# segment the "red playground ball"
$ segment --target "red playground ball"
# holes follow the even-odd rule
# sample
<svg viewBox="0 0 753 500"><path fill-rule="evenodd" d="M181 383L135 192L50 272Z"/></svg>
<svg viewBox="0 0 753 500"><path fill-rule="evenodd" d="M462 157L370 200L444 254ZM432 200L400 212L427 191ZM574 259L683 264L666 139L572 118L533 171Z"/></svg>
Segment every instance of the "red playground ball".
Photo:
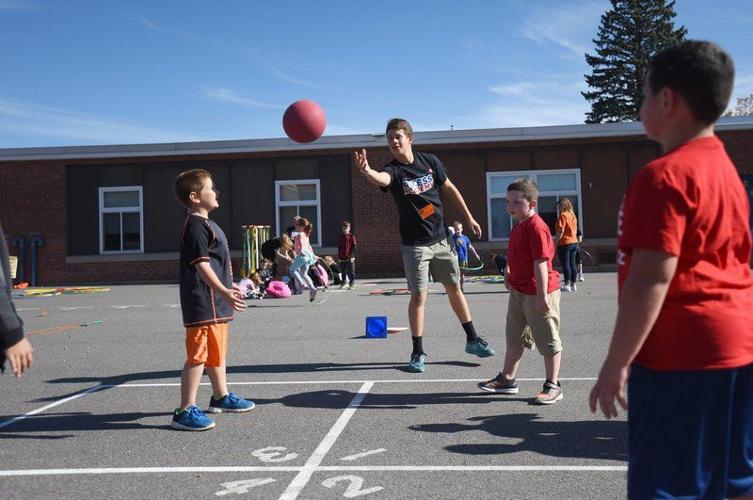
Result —
<svg viewBox="0 0 753 500"><path fill-rule="evenodd" d="M319 138L323 133L326 127L326 119L324 111L317 103L311 100L299 100L290 105L285 112L283 118L283 128L288 137L294 141L300 143L309 143Z"/></svg>

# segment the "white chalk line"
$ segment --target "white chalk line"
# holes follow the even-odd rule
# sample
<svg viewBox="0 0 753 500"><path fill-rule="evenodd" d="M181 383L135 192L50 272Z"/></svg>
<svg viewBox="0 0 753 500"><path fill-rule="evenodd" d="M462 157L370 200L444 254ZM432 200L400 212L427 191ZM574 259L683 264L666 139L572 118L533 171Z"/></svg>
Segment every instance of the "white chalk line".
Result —
<svg viewBox="0 0 753 500"><path fill-rule="evenodd" d="M106 387L110 387L112 386L97 385L74 395L64 398L42 407L4 421L0 423L0 428L3 428L17 422L43 412L49 409L68 402Z"/></svg>
<svg viewBox="0 0 753 500"><path fill-rule="evenodd" d="M352 455L340 458L341 461L353 461L372 455L388 451L384 448L378 448L380 449L375 449Z"/></svg>
<svg viewBox="0 0 753 500"><path fill-rule="evenodd" d="M258 381L234 382L228 381L227 385L310 385L333 384L363 384L369 382L375 384L426 383L476 383L484 380L482 378L466 379L426 379L419 378L415 379L394 379L356 380L315 380L293 381ZM172 383L126 383L110 386L108 387L123 388L154 387L169 387L180 386L179 382ZM573 377L571 378L559 378L560 381L596 381L597 377ZM517 382L545 382L546 378L517 378ZM204 382L199 385L210 386L210 382Z"/></svg>
<svg viewBox="0 0 753 500"><path fill-rule="evenodd" d="M330 450L374 384L373 382L366 382L359 389L351 401L327 434L306 462L304 466L294 478L280 497L280 500L295 500L303 489L308 483L316 469L320 466L326 455Z"/></svg>
<svg viewBox="0 0 753 500"><path fill-rule="evenodd" d="M122 474L151 474L217 472L309 472L313 473L318 472L484 472L488 471L509 472L541 471L562 472L623 472L628 470L626 465L609 466L591 465L570 466L566 465L463 465L431 466L409 465L385 466L315 466L303 466L202 466L180 467L146 467L46 469L0 470L0 477L55 476L85 475Z"/></svg>

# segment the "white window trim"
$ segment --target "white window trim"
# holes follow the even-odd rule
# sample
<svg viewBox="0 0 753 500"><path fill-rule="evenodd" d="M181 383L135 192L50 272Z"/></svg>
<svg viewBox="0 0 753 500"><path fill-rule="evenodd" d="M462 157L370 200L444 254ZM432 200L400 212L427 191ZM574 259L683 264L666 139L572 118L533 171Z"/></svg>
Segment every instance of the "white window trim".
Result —
<svg viewBox="0 0 753 500"><path fill-rule="evenodd" d="M532 178L538 184L537 179L538 175L559 174L570 174L575 173L576 177L576 190L543 191L538 194L541 196L578 196L578 219L579 229L585 234L584 216L582 206L583 202L581 180L581 168L574 169L530 170L504 171L495 171L486 173L487 213L487 226L489 229L489 241L508 241L510 237L502 238L492 238L492 199L504 198L506 194L501 194L492 195L491 190L491 181L493 177L505 176L526 177Z"/></svg>
<svg viewBox="0 0 753 500"><path fill-rule="evenodd" d="M101 255L110 254L117 254L140 253L144 253L144 242L145 238L144 231L143 189L142 186L116 186L112 187L99 187L99 252ZM116 251L112 250L106 251L104 249L103 214L108 213L134 213L139 212L140 226L140 248L137 250L122 250ZM124 191L138 191L139 195L139 207L126 207L104 208L104 197L105 193L114 192L121 192ZM121 238L121 250L123 245L122 217L121 220L121 228L120 232Z"/></svg>
<svg viewBox="0 0 753 500"><path fill-rule="evenodd" d="M317 232L317 245L311 245L317 248L322 247L322 229L321 204L320 179L296 179L294 180L281 180L275 181L275 208L276 230L277 235L281 235L280 207L291 206L316 206L318 223L315 228ZM280 186L287 185L296 185L298 184L315 184L316 188L316 200L306 200L280 201Z"/></svg>

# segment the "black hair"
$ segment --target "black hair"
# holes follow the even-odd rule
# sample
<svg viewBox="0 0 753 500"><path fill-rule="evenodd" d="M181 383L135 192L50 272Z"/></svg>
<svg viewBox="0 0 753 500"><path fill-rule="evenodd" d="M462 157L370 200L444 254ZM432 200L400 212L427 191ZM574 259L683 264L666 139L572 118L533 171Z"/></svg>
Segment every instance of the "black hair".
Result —
<svg viewBox="0 0 753 500"><path fill-rule="evenodd" d="M685 101L696 119L707 124L714 123L726 109L731 95L734 81L734 65L730 56L720 47L712 42L693 40L688 40L666 48L652 57L648 65L647 84L654 95L663 88L667 87L679 93Z"/></svg>

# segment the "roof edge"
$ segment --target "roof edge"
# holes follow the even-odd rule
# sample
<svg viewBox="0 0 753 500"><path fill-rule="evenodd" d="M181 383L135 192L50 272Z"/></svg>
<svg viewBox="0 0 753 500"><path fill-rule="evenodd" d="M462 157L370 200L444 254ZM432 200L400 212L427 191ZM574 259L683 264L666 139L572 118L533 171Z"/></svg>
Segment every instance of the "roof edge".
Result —
<svg viewBox="0 0 753 500"><path fill-rule="evenodd" d="M364 148L387 146L383 133L372 134L325 136L312 143L300 144L284 138L233 140L169 143L74 146L20 148L0 148L0 161L24 161L70 159L156 157L188 155L269 152L290 152ZM433 131L415 132L414 139L415 145L432 144L453 144L547 140L633 136L644 136L644 130L641 122L625 122L619 123L587 124L526 127ZM753 116L721 118L716 125L716 130L725 131L753 129Z"/></svg>

